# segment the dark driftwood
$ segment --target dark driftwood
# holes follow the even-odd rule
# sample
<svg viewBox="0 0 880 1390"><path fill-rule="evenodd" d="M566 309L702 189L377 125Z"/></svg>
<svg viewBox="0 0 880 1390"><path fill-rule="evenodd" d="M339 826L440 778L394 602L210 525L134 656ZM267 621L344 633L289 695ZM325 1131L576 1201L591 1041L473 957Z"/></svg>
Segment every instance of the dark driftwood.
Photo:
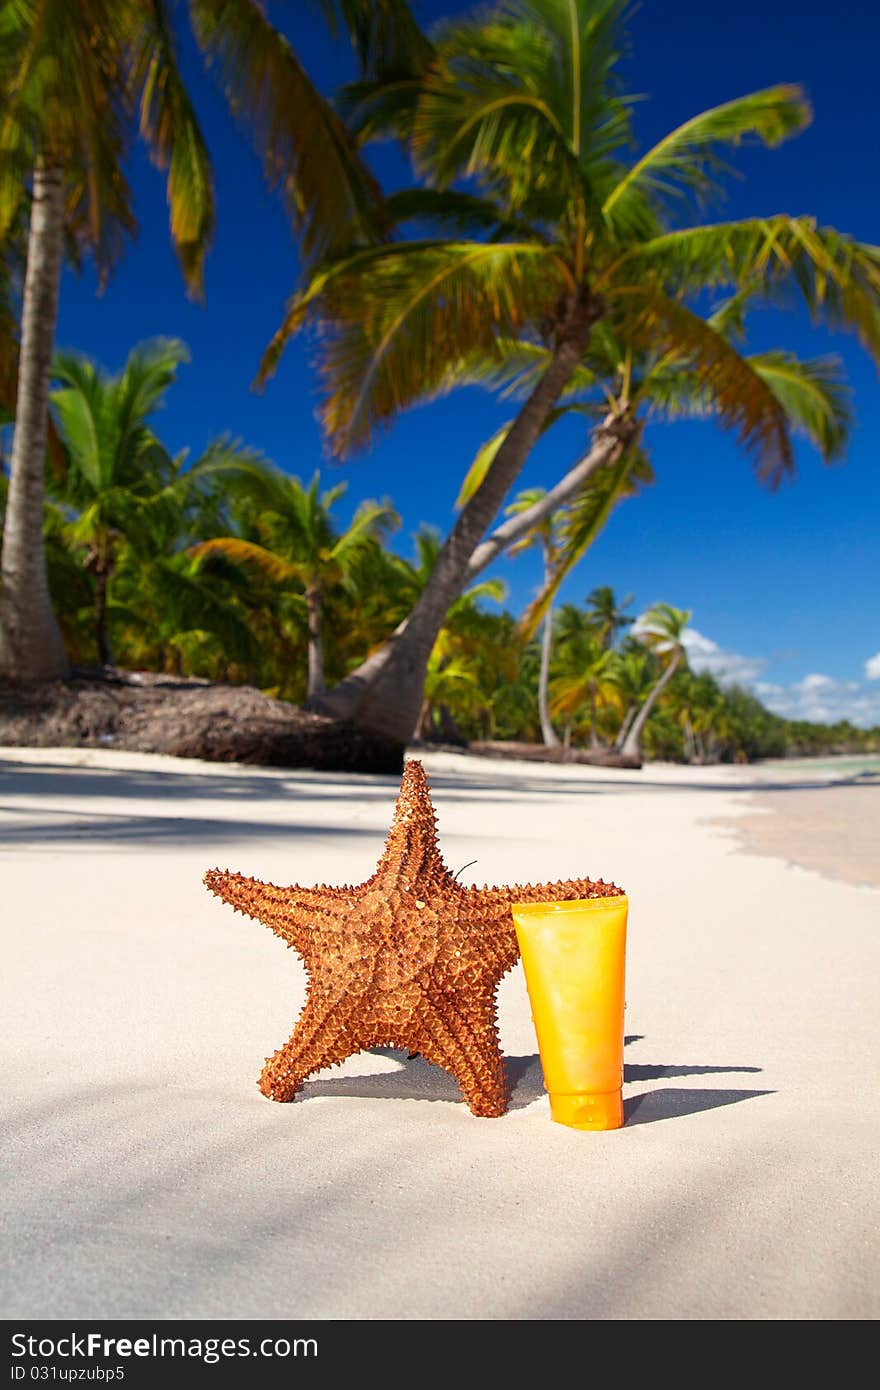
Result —
<svg viewBox="0 0 880 1390"><path fill-rule="evenodd" d="M214 761L279 767L400 774L403 766L404 747L383 737L345 723L305 711L286 702L270 698L254 688L143 673L105 670L76 672L69 681L22 685L0 684L0 745L36 747L98 747L155 753Z"/></svg>
<svg viewBox="0 0 880 1390"><path fill-rule="evenodd" d="M487 741L470 743L470 751L486 757L513 758L564 764L580 764L614 768L640 769L642 765L642 759L620 754L611 750L587 750L561 746L549 747L516 742Z"/></svg>

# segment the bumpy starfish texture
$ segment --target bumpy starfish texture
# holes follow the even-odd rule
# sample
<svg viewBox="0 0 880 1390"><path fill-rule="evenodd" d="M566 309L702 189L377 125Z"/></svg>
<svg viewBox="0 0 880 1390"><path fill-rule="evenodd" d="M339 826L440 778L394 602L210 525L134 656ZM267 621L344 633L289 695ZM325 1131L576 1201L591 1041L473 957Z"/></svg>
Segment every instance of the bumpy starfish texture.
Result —
<svg viewBox="0 0 880 1390"><path fill-rule="evenodd" d="M519 952L510 906L515 903L571 900L619 895L623 890L601 880L577 879L545 884L478 888L459 884L444 864L438 846L436 821L424 768L412 759L405 766L392 825L374 875L358 886L279 887L215 868L203 876L208 889L236 909L264 923L300 955L309 978L306 1001L289 1042L266 1061L258 1085L273 1101L290 1102L307 1077L364 1049L385 1045L419 1053L454 1076L473 1115L488 1117L502 1115L507 1107L506 1083L497 1027L497 987L517 961Z"/></svg>

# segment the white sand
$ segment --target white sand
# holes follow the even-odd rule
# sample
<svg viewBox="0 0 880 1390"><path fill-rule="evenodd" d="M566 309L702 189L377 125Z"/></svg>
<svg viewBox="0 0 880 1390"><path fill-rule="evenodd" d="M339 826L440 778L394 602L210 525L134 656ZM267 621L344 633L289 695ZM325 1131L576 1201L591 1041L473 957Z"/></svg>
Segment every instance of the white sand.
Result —
<svg viewBox="0 0 880 1390"><path fill-rule="evenodd" d="M259 770L108 752L1 750L0 755L4 1021L4 1318L870 1320L880 1313L877 1042L880 892L742 850L732 830L708 822L755 811L742 789L778 781L779 770L653 768L624 773L426 754L444 857L465 881L499 883L590 875L618 882L631 898L627 968L625 1127L606 1133L581 1133L550 1122L521 967L499 989L502 1044L515 1085L510 1113L495 1120L473 1118L445 1072L392 1051L362 1054L314 1079L292 1105L267 1102L254 1084L265 1057L286 1041L305 994L301 964L268 930L228 910L202 887L203 870L219 865L279 883L358 882L374 869L395 804L397 778Z"/></svg>

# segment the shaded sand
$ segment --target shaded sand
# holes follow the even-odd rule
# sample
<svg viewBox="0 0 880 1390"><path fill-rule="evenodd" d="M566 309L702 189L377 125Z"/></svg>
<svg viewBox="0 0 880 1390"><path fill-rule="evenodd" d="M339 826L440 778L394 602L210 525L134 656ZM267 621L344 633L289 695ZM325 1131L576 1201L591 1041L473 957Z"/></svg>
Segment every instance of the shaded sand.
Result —
<svg viewBox="0 0 880 1390"><path fill-rule="evenodd" d="M550 1122L524 980L518 965L499 988L499 1025L513 1095L507 1115L488 1121L471 1116L450 1077L418 1058L380 1048L314 1078L291 1106L267 1102L254 1084L265 1057L285 1041L305 996L302 965L269 931L221 906L201 885L203 871L216 865L280 883L357 882L373 872L399 785L394 777L255 769L92 750L1 750L0 765L4 1048L2 1106L4 1259L0 1305L3 1318L68 1319L874 1320L880 1311L877 1049L880 892L741 848L738 829L770 795L819 807L834 773L739 768L620 771L478 760L446 753L426 753L444 858L465 882L510 882L588 875L617 881L630 894L623 1129L583 1134Z"/></svg>

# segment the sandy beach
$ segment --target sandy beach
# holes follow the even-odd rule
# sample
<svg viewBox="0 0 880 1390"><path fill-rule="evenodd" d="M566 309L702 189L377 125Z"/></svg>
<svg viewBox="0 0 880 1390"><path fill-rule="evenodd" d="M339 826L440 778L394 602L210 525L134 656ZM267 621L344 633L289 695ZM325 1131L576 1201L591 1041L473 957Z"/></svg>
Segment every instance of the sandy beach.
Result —
<svg viewBox="0 0 880 1390"><path fill-rule="evenodd" d="M654 765L632 772L494 761L437 751L424 753L445 861L465 882L499 884L587 876L616 882L630 896L623 1129L582 1133L551 1122L521 965L499 988L500 1031L513 1097L504 1117L479 1120L468 1111L452 1078L419 1058L380 1048L315 1077L291 1105L272 1104L255 1086L265 1057L286 1041L304 998L304 969L274 935L210 897L201 876L216 865L279 884L359 883L375 868L399 789L395 777L258 769L100 751L0 749L0 847L3 870L3 1209L7 1251L0 1311L5 1319L696 1320L874 1320L880 1312L880 1114L876 1078L880 919L880 776L823 765L693 768Z"/></svg>

